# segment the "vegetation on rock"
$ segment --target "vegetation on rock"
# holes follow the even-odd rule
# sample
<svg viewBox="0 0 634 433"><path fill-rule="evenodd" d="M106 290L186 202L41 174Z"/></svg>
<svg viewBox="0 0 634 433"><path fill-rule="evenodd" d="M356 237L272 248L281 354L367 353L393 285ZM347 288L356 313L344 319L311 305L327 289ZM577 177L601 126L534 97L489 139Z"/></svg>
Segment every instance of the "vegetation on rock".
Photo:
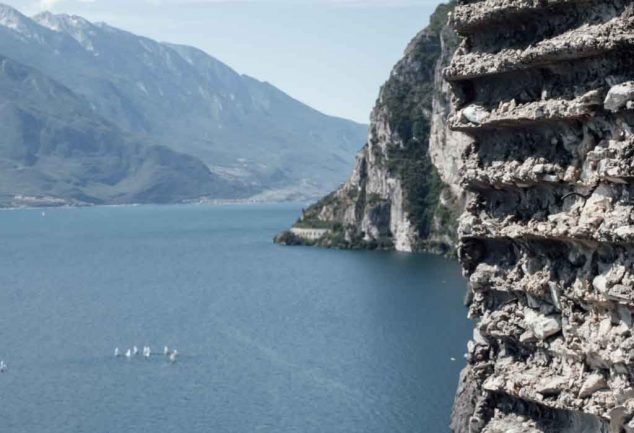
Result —
<svg viewBox="0 0 634 433"><path fill-rule="evenodd" d="M306 209L295 227L331 228L332 232L317 243L321 246L331 246L345 248L394 248L399 241L398 236L411 236L405 241L411 250L428 250L444 254L453 252L457 216L459 212L457 200L450 197L441 201L441 195L447 189L431 159L429 149L434 97L438 94L436 79L437 66L444 49L454 50L457 38L454 34L444 34L449 13L455 5L454 1L439 6L430 19L430 25L418 34L407 47L404 57L394 68L389 79L382 88L373 113L370 137L361 152L351 179L338 190L328 195ZM395 234L395 227L400 225L402 229ZM443 39L451 43L443 48ZM399 215L403 221L394 221Z"/></svg>

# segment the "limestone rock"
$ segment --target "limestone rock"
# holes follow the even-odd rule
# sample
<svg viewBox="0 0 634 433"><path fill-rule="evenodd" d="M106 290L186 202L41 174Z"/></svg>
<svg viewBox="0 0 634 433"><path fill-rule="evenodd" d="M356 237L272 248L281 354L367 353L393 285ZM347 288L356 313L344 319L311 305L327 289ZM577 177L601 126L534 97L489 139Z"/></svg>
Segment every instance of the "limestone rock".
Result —
<svg viewBox="0 0 634 433"><path fill-rule="evenodd" d="M461 114L464 119L469 122L476 124L480 124L490 116L490 112L483 107L478 105L471 105L462 110Z"/></svg>
<svg viewBox="0 0 634 433"><path fill-rule="evenodd" d="M539 340L544 340L560 332L561 330L561 325L559 317L541 315L529 309L525 311L524 318L526 325Z"/></svg>
<svg viewBox="0 0 634 433"><path fill-rule="evenodd" d="M551 378L544 380L537 385L536 391L541 394L545 396L557 395L567 388L569 384L569 379L561 377L556 378Z"/></svg>
<svg viewBox="0 0 634 433"><path fill-rule="evenodd" d="M628 102L634 101L634 81L631 81L613 86L609 91L605 99L604 104L605 109L613 112L617 112L627 107Z"/></svg>
<svg viewBox="0 0 634 433"><path fill-rule="evenodd" d="M634 66L634 1L626 0L460 0L450 20L463 39L449 66L442 72L453 90L453 114L447 126L474 139L464 152L461 184L472 195L459 224L459 255L469 282L468 317L475 320L481 339L468 345L467 366L472 382L466 387L479 397L473 406L456 405L454 431L473 432L472 419L479 432L539 431L551 433L618 433L634 428L634 334L632 315L634 308L634 115Z"/></svg>
<svg viewBox="0 0 634 433"><path fill-rule="evenodd" d="M592 374L585 380L580 390L579 395L580 398L584 398L592 396L594 393L607 387L607 383L603 377L603 376L596 374Z"/></svg>

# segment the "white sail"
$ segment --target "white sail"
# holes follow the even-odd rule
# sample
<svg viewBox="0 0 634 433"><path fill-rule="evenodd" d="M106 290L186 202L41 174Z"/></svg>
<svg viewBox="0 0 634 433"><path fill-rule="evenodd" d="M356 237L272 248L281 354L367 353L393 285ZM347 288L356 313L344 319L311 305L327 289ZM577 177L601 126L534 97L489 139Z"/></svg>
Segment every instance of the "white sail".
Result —
<svg viewBox="0 0 634 433"><path fill-rule="evenodd" d="M179 351L175 350L173 351L172 351L169 357L170 362L175 362L177 358L178 354L178 352Z"/></svg>

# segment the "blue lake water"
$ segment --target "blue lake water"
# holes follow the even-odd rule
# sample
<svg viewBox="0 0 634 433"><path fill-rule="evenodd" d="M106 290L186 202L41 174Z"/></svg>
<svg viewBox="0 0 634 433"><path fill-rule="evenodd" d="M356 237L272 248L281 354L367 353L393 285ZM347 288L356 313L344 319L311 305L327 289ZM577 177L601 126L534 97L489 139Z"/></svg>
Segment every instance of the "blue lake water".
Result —
<svg viewBox="0 0 634 433"><path fill-rule="evenodd" d="M7 433L219 432L236 433L272 432L279 433L447 433L451 405L470 328L462 302L465 286L457 263L434 256L279 247L270 240L297 217L299 205L102 207L77 209L24 210L0 212L0 356L10 369L0 376L0 432ZM179 350L181 356L174 365L159 354L148 359L113 358L114 347L125 349L135 344L161 351L164 344Z"/></svg>

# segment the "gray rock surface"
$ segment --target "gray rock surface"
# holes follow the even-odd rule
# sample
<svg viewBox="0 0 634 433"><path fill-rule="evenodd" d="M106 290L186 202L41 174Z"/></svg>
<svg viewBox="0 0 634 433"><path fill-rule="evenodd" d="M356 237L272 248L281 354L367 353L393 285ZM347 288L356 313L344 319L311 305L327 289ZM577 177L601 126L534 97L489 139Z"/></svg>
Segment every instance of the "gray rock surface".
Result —
<svg viewBox="0 0 634 433"><path fill-rule="evenodd" d="M634 50L634 3L630 0L460 0L450 20L464 40L443 76L451 83L455 113L448 122L449 127L474 138L464 156L461 185L472 194L459 224L459 255L469 282L469 316L474 320L478 335L468 344L467 363L456 397L452 426L453 432L549 432L620 433L634 426L634 338L631 327L634 302L634 122L633 108Z"/></svg>
<svg viewBox="0 0 634 433"><path fill-rule="evenodd" d="M604 109L614 112L617 112L625 108L629 109L628 103L634 101L634 82L630 81L631 82L622 83L614 86L609 90L604 102Z"/></svg>

